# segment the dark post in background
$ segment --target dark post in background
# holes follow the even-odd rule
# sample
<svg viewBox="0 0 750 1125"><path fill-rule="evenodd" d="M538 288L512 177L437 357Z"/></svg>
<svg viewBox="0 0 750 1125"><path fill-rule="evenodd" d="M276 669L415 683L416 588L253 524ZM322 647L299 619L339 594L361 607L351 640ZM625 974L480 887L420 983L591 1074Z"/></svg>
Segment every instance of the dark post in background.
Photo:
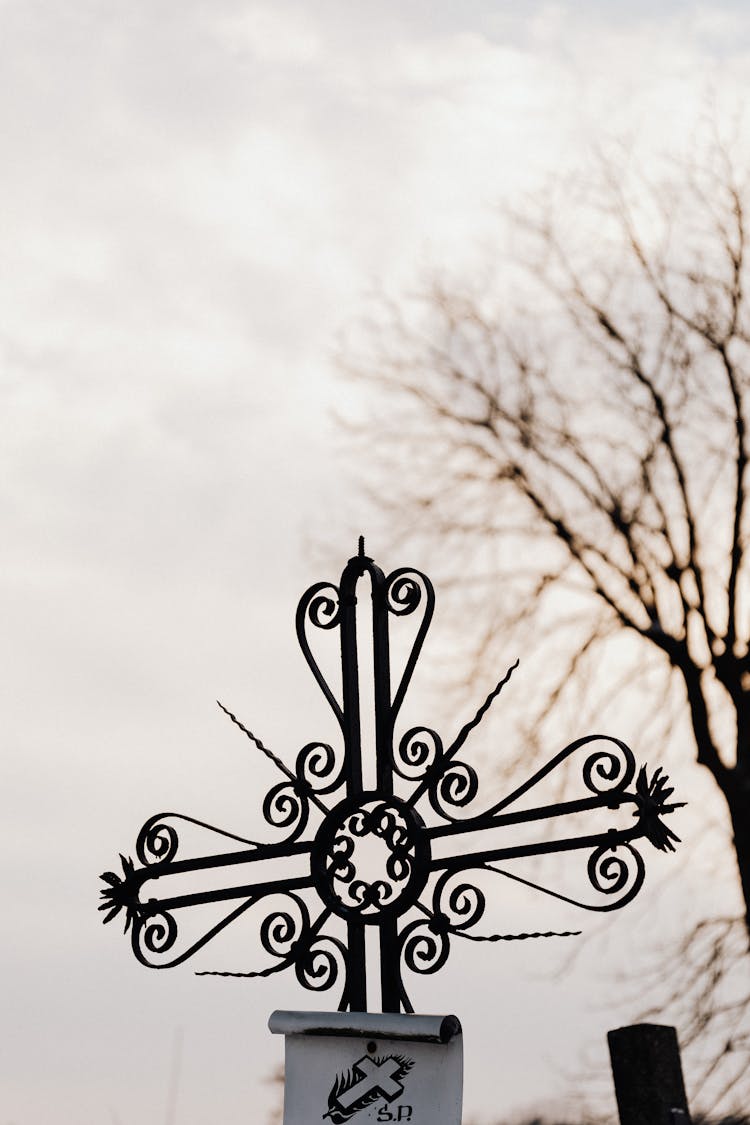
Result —
<svg viewBox="0 0 750 1125"><path fill-rule="evenodd" d="M690 1116L685 1092L677 1034L674 1027L639 1023L608 1032L609 1049L620 1121L620 1125L690 1125Z"/></svg>

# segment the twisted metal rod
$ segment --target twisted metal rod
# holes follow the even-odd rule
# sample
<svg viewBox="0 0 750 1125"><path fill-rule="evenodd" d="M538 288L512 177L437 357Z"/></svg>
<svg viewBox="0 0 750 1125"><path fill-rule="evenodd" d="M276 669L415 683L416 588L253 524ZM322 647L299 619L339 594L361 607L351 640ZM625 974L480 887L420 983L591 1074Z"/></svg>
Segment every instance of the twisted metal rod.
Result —
<svg viewBox="0 0 750 1125"><path fill-rule="evenodd" d="M216 700L218 706L230 719L250 740L264 755L276 765L278 769L286 775L288 779L293 782L297 780L293 772L263 743L261 739L252 732L229 710L223 705L220 701Z"/></svg>

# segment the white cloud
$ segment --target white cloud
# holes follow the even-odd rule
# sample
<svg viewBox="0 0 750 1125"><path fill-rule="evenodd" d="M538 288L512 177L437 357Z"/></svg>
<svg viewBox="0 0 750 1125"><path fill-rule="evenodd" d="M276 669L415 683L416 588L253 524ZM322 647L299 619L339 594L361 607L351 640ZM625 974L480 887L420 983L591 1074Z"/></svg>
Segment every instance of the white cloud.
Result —
<svg viewBox="0 0 750 1125"><path fill-rule="evenodd" d="M269 4L253 3L220 16L216 21L209 20L209 26L224 49L231 55L249 54L262 63L286 66L311 63L320 57L322 46L322 36L312 21L309 9L299 6L295 8Z"/></svg>

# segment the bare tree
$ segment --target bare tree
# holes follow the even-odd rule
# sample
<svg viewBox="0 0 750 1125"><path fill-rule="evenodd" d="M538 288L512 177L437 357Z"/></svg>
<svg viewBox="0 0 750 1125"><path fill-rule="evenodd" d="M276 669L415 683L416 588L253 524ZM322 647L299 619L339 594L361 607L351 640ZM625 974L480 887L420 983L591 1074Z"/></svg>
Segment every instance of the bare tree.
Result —
<svg viewBox="0 0 750 1125"><path fill-rule="evenodd" d="M722 793L732 830L736 869L745 905L740 956L746 956L750 924L750 586L749 540L750 300L748 293L748 188L725 148L715 142L650 184L622 164L604 166L595 181L511 220L514 255L480 285L433 282L413 300L380 305L364 336L346 346L347 369L379 388L364 427L370 452L398 468L398 485L388 516L404 518L410 532L441 542L441 556L468 560L481 599L484 634L480 656L521 628L524 646L557 644L567 654L539 701L538 724L587 673L615 637L625 641L635 673L649 672L641 686L658 712L670 696L689 719L694 755Z"/></svg>

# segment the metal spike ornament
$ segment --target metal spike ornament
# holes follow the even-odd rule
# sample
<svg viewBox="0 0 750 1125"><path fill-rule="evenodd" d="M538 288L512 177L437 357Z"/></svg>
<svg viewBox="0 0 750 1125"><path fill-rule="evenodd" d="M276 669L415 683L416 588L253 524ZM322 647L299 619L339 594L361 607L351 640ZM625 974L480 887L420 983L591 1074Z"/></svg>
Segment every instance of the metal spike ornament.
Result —
<svg viewBox="0 0 750 1125"><path fill-rule="evenodd" d="M481 812L473 813L479 788L476 771L457 754L510 678L513 666L447 748L433 729L412 726L394 743L394 729L433 615L435 593L427 576L405 567L386 575L365 553L361 538L358 554L346 564L339 583L317 582L302 596L295 620L301 650L337 721L343 745L310 742L300 750L292 770L226 708L218 705L285 777L264 798L265 822L282 833L279 841L261 844L181 814L161 813L148 819L134 846L138 862L121 856L122 873L105 872L101 906L106 923L123 911L136 958L147 966L163 968L184 962L240 916L256 907L261 914L259 937L272 962L258 971L215 974L257 978L293 967L300 984L317 992L340 986L339 1010L367 1011L365 932L369 925L379 936L381 1010L413 1012L402 973L434 973L446 963L452 939L498 941L571 934L477 934L476 927L485 912L485 893L476 883L479 875L499 875L588 910L609 911L630 903L644 882L645 867L635 843L643 838L659 850L672 851L678 839L662 819L678 808L664 773L638 769L632 752L619 738L592 734L570 743L520 786ZM375 724L374 787L364 786L357 636L358 586L367 576L371 585ZM559 852L583 853L593 901L580 901L510 871L502 862ZM557 768L580 760L583 797L562 802L534 805L532 790ZM313 655L309 637L313 630L339 633L341 657L341 693L336 695ZM181 941L177 918L191 907L224 903L230 911L196 937ZM416 624L410 650L397 682L391 685L390 624L413 616ZM569 834L567 823L596 812L625 810L626 822L589 834ZM558 837L507 842L510 828L537 823L565 825ZM209 833L215 842L207 855L189 856L180 838L189 825L189 832ZM178 875L203 880L204 889L185 891ZM279 864L295 864L297 873L279 872ZM444 854L453 837L457 854Z"/></svg>

